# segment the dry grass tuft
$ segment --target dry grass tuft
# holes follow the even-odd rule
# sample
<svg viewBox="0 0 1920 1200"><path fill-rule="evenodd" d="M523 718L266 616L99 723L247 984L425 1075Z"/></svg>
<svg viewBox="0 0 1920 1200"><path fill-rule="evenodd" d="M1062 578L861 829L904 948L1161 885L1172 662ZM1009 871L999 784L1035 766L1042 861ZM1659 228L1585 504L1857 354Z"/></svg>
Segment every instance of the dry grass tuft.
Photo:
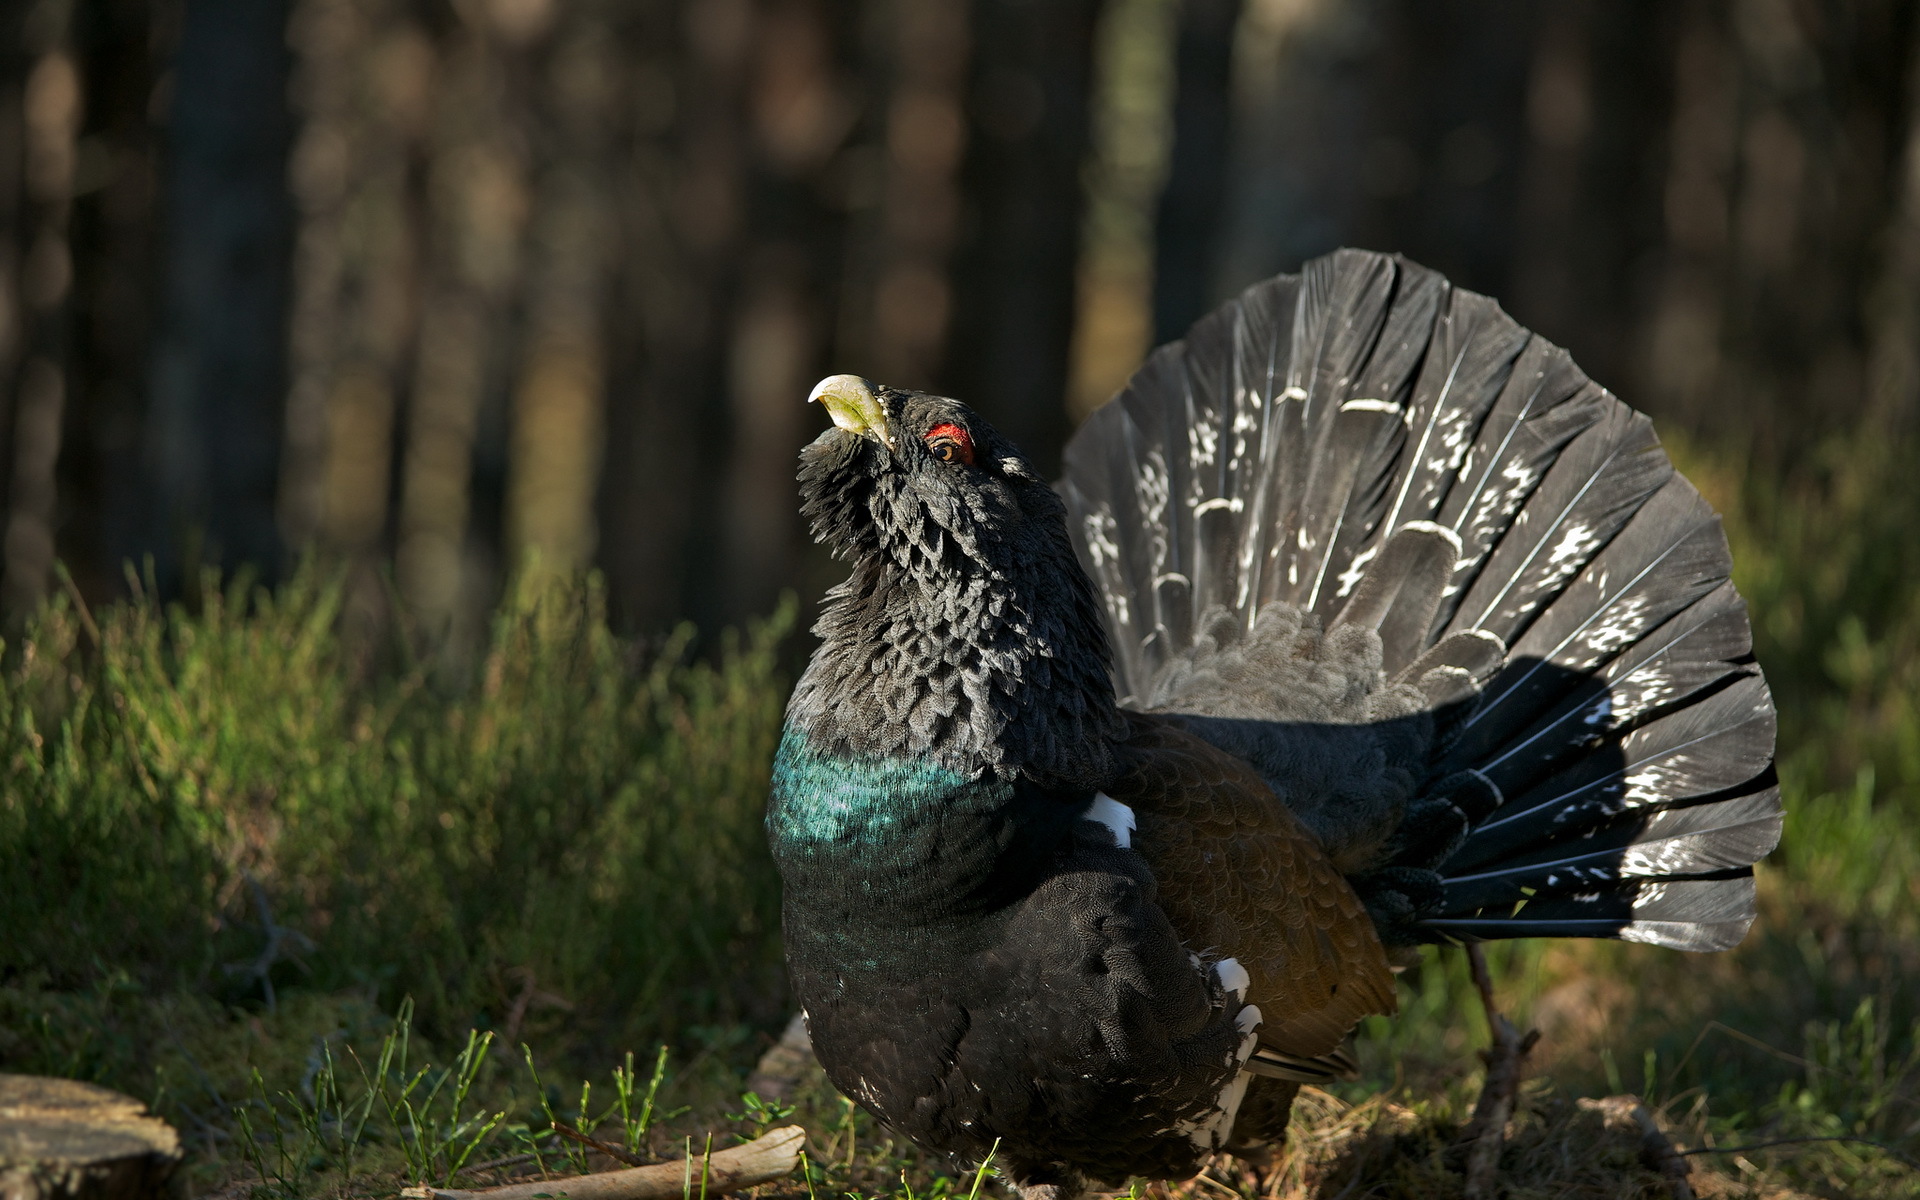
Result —
<svg viewBox="0 0 1920 1200"><path fill-rule="evenodd" d="M1304 1089L1294 1112L1289 1151L1279 1168L1265 1177L1240 1164L1224 1161L1209 1169L1207 1177L1168 1189L1179 1200L1223 1197L1227 1192L1276 1200L1453 1200L1463 1196L1464 1149L1460 1144L1466 1109L1422 1100L1410 1106L1384 1094L1354 1105L1315 1089ZM1507 1200L1671 1200L1669 1180L1644 1160L1642 1132L1630 1113L1640 1102L1633 1096L1568 1100L1555 1095L1547 1081L1528 1083L1501 1159L1500 1194ZM1738 1173L1730 1175L1701 1158L1693 1158L1688 1183L1701 1200L1802 1200L1804 1193Z"/></svg>

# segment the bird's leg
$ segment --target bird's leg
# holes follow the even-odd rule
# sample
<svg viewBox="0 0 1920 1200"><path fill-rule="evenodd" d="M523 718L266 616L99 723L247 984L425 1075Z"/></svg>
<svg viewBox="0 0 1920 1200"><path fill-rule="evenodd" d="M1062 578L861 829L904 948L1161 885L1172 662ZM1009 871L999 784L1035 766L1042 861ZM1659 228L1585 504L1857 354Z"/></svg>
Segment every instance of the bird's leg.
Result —
<svg viewBox="0 0 1920 1200"><path fill-rule="evenodd" d="M1512 1114L1527 1056L1540 1036L1537 1028L1522 1035L1497 1008L1484 952L1479 944L1470 942L1465 947L1471 972L1485 1011L1491 1035L1491 1046L1481 1053L1487 1069L1482 1091L1461 1141L1469 1147L1464 1194L1470 1200L1493 1196L1506 1125Z"/></svg>

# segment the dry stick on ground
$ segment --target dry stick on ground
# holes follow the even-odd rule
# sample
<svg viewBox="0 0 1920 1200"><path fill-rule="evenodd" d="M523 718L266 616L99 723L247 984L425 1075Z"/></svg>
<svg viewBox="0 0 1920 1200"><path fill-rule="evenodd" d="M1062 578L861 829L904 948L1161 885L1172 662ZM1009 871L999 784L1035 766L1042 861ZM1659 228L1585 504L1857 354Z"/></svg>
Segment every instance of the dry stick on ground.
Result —
<svg viewBox="0 0 1920 1200"><path fill-rule="evenodd" d="M475 1190L417 1187L403 1189L402 1200L533 1200L537 1197L565 1197L569 1200L659 1200L682 1197L690 1179L708 1195L717 1195L783 1179L797 1167L806 1132L797 1125L773 1130L750 1143L695 1158L647 1166Z"/></svg>
<svg viewBox="0 0 1920 1200"><path fill-rule="evenodd" d="M563 1122L555 1121L552 1124L553 1131L563 1137L593 1149L612 1159L635 1167L647 1165L644 1160L630 1152L595 1138Z"/></svg>
<svg viewBox="0 0 1920 1200"><path fill-rule="evenodd" d="M1467 1200L1483 1200L1494 1195L1499 1159L1504 1143L1506 1126L1512 1115L1527 1056L1539 1038L1538 1029L1521 1035L1496 1006L1490 976L1481 945L1469 941L1465 948L1473 978L1480 995L1491 1032L1491 1046L1481 1054L1486 1064L1486 1075L1476 1109L1461 1139L1468 1147L1464 1194Z"/></svg>

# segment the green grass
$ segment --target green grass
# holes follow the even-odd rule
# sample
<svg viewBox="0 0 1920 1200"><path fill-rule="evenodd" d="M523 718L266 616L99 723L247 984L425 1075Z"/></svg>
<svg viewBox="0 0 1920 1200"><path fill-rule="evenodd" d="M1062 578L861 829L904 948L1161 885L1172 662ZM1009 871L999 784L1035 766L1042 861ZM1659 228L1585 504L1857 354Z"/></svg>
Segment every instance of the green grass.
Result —
<svg viewBox="0 0 1920 1200"><path fill-rule="evenodd" d="M39 1061L125 1082L146 1068L115 1016L124 1000L180 992L258 1010L293 989L357 994L387 1013L411 996L423 1027L441 1037L504 1019L518 1004L527 1030L563 1017L584 1037L702 1037L783 1016L775 884L758 825L786 687L776 656L793 608L694 658L687 629L648 649L609 634L597 585L522 587L507 599L470 681L437 683L431 666L342 640L339 579L311 568L271 594L245 585L208 586L197 610L134 601L91 615L60 599L35 618L8 653L0 694L0 974L14 993L82 998L103 1020L61 1024ZM30 1059L13 1028L0 1050L10 1064Z"/></svg>
<svg viewBox="0 0 1920 1200"><path fill-rule="evenodd" d="M343 629L341 579L312 565L276 590L208 579L190 606L137 599L90 613L59 597L26 624L0 661L0 1069L89 1078L148 1099L188 1137L196 1189L248 1178L277 1197L390 1195L403 1179L492 1180L474 1164L534 1152L556 1168L573 1153L550 1133L555 1117L657 1157L753 1134L778 1110L741 1101L744 1073L789 1011L777 946L777 887L759 832L794 610L700 647L688 631L646 642L612 635L593 581L521 583L504 600L480 660L456 673L403 635L372 644ZM1507 1166L1513 1195L1654 1195L1645 1173L1567 1156L1596 1135L1578 1096L1643 1093L1689 1147L1845 1135L1920 1155L1920 479L1893 447L1835 444L1784 486L1748 470L1739 455L1681 446L1679 458L1723 512L1780 714L1787 837L1761 875L1763 919L1738 951L1704 958L1617 944L1506 944L1492 953L1503 1005L1546 1032ZM1401 1016L1370 1023L1360 1048L1368 1077L1301 1106L1294 1155L1273 1195L1406 1197L1449 1194L1451 1139L1471 1107L1484 1028L1457 953L1436 952L1403 980ZM903 1194L945 1200L980 1184L971 1164L930 1164L866 1121L816 1077L796 1097L817 1196ZM1693 1160L1731 1194L1920 1196L1920 1174L1863 1142L1816 1142Z"/></svg>

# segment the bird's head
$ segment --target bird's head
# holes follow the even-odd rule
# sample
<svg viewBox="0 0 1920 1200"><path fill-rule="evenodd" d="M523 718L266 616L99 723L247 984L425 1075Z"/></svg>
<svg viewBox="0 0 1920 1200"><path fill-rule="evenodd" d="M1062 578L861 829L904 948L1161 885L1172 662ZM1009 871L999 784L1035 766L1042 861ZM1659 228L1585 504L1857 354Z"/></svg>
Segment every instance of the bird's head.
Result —
<svg viewBox="0 0 1920 1200"><path fill-rule="evenodd" d="M821 381L809 398L823 405L834 425L802 451L799 474L802 507L816 538L854 566L850 579L830 591L815 629L822 643L796 689L789 716L817 746L868 757L930 757L968 776L985 769L1066 786L1104 779L1113 768L1111 744L1120 732L1099 601L1068 539L1063 502L1009 441L959 401L840 375Z"/></svg>
<svg viewBox="0 0 1920 1200"><path fill-rule="evenodd" d="M808 399L823 406L834 424L802 452L799 476L803 510L817 539L847 560L883 557L916 576L930 579L1033 563L1035 554L1074 563L1064 532L1062 501L1009 441L958 400L878 385L853 375L836 375L819 382Z"/></svg>

